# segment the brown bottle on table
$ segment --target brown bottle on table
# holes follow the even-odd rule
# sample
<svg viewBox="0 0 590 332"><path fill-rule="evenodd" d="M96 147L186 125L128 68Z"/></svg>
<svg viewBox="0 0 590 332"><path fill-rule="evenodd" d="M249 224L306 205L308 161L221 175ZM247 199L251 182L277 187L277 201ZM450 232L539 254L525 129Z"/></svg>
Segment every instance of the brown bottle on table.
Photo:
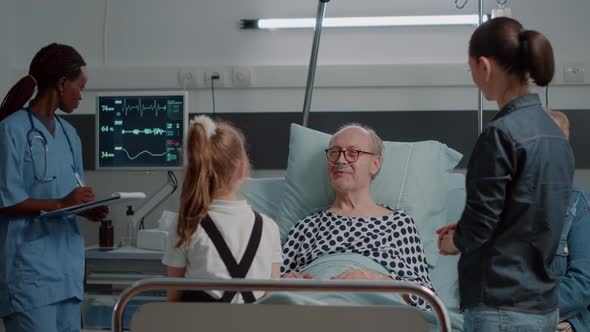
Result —
<svg viewBox="0 0 590 332"><path fill-rule="evenodd" d="M114 245L114 230L112 222L112 220L103 220L99 229L99 246L102 247L113 247Z"/></svg>

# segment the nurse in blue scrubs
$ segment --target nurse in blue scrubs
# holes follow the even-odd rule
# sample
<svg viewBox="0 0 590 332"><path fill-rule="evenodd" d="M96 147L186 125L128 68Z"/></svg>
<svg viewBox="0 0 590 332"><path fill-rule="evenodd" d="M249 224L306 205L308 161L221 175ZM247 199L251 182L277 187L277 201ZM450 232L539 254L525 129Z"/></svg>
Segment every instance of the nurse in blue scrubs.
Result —
<svg viewBox="0 0 590 332"><path fill-rule="evenodd" d="M54 43L42 48L32 60L28 75L20 80L8 93L0 107L0 316L4 321L7 332L26 331L62 332L80 330L80 304L83 294L84 254L83 241L75 216L48 218L38 217L42 211L50 211L91 201L95 198L92 189L83 185L81 142L75 128L55 114L58 108L70 115L79 105L87 79L84 61L78 52L69 46ZM84 216L90 220L97 221L104 219L109 211L105 206L85 211ZM36 87L37 93L26 108L22 107L33 95Z"/></svg>

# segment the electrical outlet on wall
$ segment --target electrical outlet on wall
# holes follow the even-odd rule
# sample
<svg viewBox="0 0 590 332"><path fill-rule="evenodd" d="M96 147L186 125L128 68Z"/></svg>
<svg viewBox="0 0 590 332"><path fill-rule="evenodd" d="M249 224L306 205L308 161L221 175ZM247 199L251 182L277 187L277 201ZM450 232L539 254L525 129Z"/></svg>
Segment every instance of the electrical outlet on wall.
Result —
<svg viewBox="0 0 590 332"><path fill-rule="evenodd" d="M182 89L195 89L203 85L202 76L202 72L198 68L192 67L183 67L179 70L178 77L179 84Z"/></svg>
<svg viewBox="0 0 590 332"><path fill-rule="evenodd" d="M232 68L232 81L233 87L248 87L252 85L253 77L253 71L251 67L239 66Z"/></svg>
<svg viewBox="0 0 590 332"><path fill-rule="evenodd" d="M569 83L584 83L585 81L584 75L585 73L585 69L583 64L566 64L564 67L564 82Z"/></svg>
<svg viewBox="0 0 590 332"><path fill-rule="evenodd" d="M207 68L204 72L204 83L205 87L211 87L212 81L215 87L228 87L228 83L230 83L230 79L227 79L229 75L227 69L219 67L221 68Z"/></svg>

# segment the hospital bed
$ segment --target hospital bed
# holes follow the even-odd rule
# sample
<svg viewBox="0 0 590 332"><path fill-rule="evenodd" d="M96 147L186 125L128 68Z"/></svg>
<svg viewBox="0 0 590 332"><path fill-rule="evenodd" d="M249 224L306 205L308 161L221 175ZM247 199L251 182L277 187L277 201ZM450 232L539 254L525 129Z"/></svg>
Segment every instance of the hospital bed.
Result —
<svg viewBox="0 0 590 332"><path fill-rule="evenodd" d="M244 330L261 331L275 331L280 327L281 331L300 331L302 327L297 322L313 323L311 330L334 331L358 331L359 329L405 331L425 331L437 330L412 308L408 307L370 306L309 306L269 304L242 305L214 303L158 303L145 304L136 311L131 322L131 331L185 331L188 326L208 331L229 331L239 327ZM122 331L122 314L127 304L135 296L146 291L169 289L265 290L276 291L301 291L342 292L347 291L364 292L368 291L414 293L427 299L434 309L436 320L444 323L438 327L443 331L461 331L462 319L459 310L457 271L457 256L439 256L436 266L430 267L430 274L437 295L424 288L412 284L395 282L335 282L300 280L261 281L257 280L192 280L169 278L158 278L140 281L124 291L120 296L113 310L112 331ZM239 192L257 210L274 217L269 207L278 205L286 186L284 178L261 178L248 180ZM453 223L460 217L465 201L464 174L449 173L448 189L445 197L447 208L446 223ZM451 329L451 316L454 320Z"/></svg>
<svg viewBox="0 0 590 332"><path fill-rule="evenodd" d="M435 311L438 325L427 326L425 317L410 307L358 306L339 307L329 306L263 305L239 305L216 303L150 303L139 308L132 318L131 331L185 331L190 325L200 330L227 331L238 329L257 331L299 331L303 329L329 331L390 330L397 331L422 331L439 329L441 331L462 330L462 317L459 311L457 264L458 256L438 256L435 264L428 267L436 294L414 284L395 282L340 282L297 280L264 281L250 280L191 280L164 278L140 281L122 293L114 307L112 326L114 332L122 331L122 318L125 307L132 297L144 291L157 289L246 290L288 291L357 292L390 292L413 293L426 299ZM240 192L255 210L266 214L276 221L274 207L279 206L286 190L290 190L284 178L264 178L260 179L249 179ZM465 204L465 179L463 174L448 174L447 187L433 189L445 202L445 224L454 223L459 219ZM303 109L303 126L307 127L311 104L322 22L328 0L319 0ZM413 153L414 147L410 147L406 157L401 157L397 170L404 172L397 203L404 199L406 179L411 162L415 164ZM483 115L483 101L481 91L478 91L478 132L482 131ZM422 239L430 238L428 250L432 253L433 231L419 233ZM295 145L292 125L289 161L299 160L301 156L292 157L291 151ZM479 0L479 23L483 22L483 0ZM450 169L454 168L461 157L457 152L456 161L449 161ZM300 146L318 152L309 144L301 143ZM416 181L424 188L430 186L427 181ZM311 134L306 143L314 142L315 132ZM305 201L306 197L295 197L295 201ZM304 168L312 165L318 168L318 163L308 163ZM393 152L388 158L397 158L398 154ZM425 179L429 178L430 171L425 171ZM440 173L433 172L432 178L436 178ZM306 326L302 327L299 322L306 322ZM287 176L292 167L288 165ZM412 176L421 176L420 171ZM398 204L391 206L398 208Z"/></svg>

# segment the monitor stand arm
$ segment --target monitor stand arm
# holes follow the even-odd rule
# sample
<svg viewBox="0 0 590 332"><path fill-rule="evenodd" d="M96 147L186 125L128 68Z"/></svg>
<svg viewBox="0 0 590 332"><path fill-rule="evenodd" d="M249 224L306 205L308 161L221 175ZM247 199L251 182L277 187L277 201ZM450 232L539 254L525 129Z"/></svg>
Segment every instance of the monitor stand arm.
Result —
<svg viewBox="0 0 590 332"><path fill-rule="evenodd" d="M168 170L168 181L159 189L155 193L151 195L151 198L138 209L131 217L129 221L133 226L136 233L138 223L146 216L159 206L177 190L178 186L178 182L173 172Z"/></svg>

